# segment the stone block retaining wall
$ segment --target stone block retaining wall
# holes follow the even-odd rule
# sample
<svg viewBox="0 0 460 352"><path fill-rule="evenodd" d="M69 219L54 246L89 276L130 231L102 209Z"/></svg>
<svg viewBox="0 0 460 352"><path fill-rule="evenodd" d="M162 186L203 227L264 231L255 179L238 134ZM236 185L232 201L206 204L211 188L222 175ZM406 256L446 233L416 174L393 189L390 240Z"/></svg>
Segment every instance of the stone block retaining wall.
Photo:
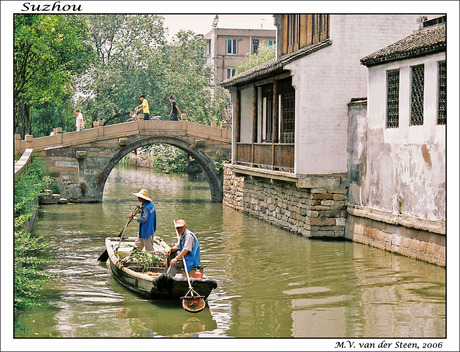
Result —
<svg viewBox="0 0 460 352"><path fill-rule="evenodd" d="M446 266L446 235L435 233L429 231L407 227L360 216L355 216L350 213L347 220L347 224L346 237L356 242L366 244L384 250L424 261L441 266Z"/></svg>
<svg viewBox="0 0 460 352"><path fill-rule="evenodd" d="M231 165L227 165L224 170L223 189L224 195L223 204L239 210L290 231L308 237L332 237L341 238L345 237L345 229L347 212L346 207L347 190L345 186L346 182L346 175L335 176L339 181L334 183L339 187L298 188L296 183L261 177L242 175L233 169Z"/></svg>

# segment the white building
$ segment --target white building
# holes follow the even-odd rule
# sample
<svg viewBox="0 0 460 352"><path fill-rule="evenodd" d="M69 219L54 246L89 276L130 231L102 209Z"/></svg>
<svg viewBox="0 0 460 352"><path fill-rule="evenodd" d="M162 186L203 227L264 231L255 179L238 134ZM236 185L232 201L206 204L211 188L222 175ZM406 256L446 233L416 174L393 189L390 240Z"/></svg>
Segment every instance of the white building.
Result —
<svg viewBox="0 0 460 352"><path fill-rule="evenodd" d="M349 149L349 168L350 189L348 203L349 218L346 237L382 248L439 264L445 265L446 163L446 29L445 16L424 23L424 27L411 35L365 57L361 61L368 69L368 99L367 114L351 114L349 130L355 142Z"/></svg>
<svg viewBox="0 0 460 352"><path fill-rule="evenodd" d="M233 139L232 164L226 168L224 176L224 204L238 209L304 236L344 237L347 218L348 166L348 112L350 100L367 95L367 68L360 63L361 58L411 34L421 26L421 15L307 15L293 14L289 15L275 15L275 24L277 28L277 58L229 79L221 83L232 93L233 117Z"/></svg>

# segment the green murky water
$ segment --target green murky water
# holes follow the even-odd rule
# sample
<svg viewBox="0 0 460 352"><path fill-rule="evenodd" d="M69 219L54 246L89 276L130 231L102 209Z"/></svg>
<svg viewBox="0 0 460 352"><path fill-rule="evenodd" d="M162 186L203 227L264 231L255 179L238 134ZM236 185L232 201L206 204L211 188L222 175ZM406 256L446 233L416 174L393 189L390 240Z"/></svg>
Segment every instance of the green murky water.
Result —
<svg viewBox="0 0 460 352"><path fill-rule="evenodd" d="M206 182L193 182L184 177L156 174L144 169L132 170L116 168L112 172L106 185L103 202L98 204L44 205L33 232L43 235L49 244L48 253L53 260L46 268L59 276L46 284L40 298L42 305L20 315L19 322L31 331L15 330L15 337L48 337L52 336L93 338L116 337L319 337L339 338L352 337L445 337L445 269L419 261L351 242L310 240L300 237L224 206L210 202L210 191ZM156 206L158 223L157 232L169 245L176 242L172 219L184 218L200 240L202 251L201 255L206 273L217 281L219 287L208 297L208 307L200 313L192 314L183 310L179 302L150 301L140 297L119 285L112 276L108 265L99 263L96 258L104 251L105 236L119 234L137 201L132 193L147 187ZM137 226L130 226L126 233L135 237Z"/></svg>

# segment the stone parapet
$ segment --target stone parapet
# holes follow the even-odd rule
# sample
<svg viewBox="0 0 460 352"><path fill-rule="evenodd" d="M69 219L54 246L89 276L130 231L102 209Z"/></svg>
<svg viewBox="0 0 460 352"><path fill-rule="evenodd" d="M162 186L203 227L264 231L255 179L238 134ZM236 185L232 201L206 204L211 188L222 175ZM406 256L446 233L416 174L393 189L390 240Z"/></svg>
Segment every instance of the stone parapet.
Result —
<svg viewBox="0 0 460 352"><path fill-rule="evenodd" d="M22 156L21 157L15 164L14 176L16 177L17 176L23 172L28 164L30 163L32 152L33 154L33 149L26 149Z"/></svg>
<svg viewBox="0 0 460 352"><path fill-rule="evenodd" d="M362 217L377 221L383 222L394 225L398 225L419 230L436 233L442 235L446 235L446 228L445 221L432 221L424 219L420 219L415 217L404 214L394 214L387 211L354 205L352 206L348 206L347 211L348 213L358 217Z"/></svg>
<svg viewBox="0 0 460 352"><path fill-rule="evenodd" d="M185 151L200 165L207 177L210 186L212 202L222 202L222 176L216 172L215 162L221 159L229 159L231 151L231 131L225 129L197 124L186 120L176 121L165 121L141 120L104 126L104 120L98 120L94 128L77 131L62 133L62 128L54 128L53 135L35 138L31 135L26 135L24 141L20 141L20 136L16 134L14 146L16 155L29 148L47 164L47 168L53 181L59 186L63 202L101 202L102 198L105 182L112 169L124 156L137 149L149 145L158 143L169 144ZM54 197L48 197L42 201L55 202ZM16 170L23 162L15 164Z"/></svg>
<svg viewBox="0 0 460 352"><path fill-rule="evenodd" d="M109 142L134 135L147 137L156 136L171 136L188 139L205 139L207 144L214 144L219 145L223 148L230 149L231 145L231 130L221 128L202 125L185 120L178 121L169 121L141 120L104 126L104 120L95 121L94 128L89 128L81 131L77 131L62 133L62 127L54 128L52 136L46 136L35 138L31 135L26 135L24 140L20 140L20 135L15 135L14 151L16 155L22 153L26 148L30 148L37 152L48 149L52 147L61 147L80 146L86 143L96 143L105 140Z"/></svg>

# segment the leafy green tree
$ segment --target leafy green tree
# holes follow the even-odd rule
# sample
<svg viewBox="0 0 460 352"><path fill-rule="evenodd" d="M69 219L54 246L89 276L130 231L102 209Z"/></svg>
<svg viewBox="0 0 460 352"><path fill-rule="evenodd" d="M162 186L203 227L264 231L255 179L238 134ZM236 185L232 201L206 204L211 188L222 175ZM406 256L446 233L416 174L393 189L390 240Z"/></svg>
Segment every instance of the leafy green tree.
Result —
<svg viewBox="0 0 460 352"><path fill-rule="evenodd" d="M88 26L84 17L71 15L51 15L17 14L14 17L14 129L22 135L33 132L30 108L48 103L55 103L72 94L72 76L77 73L83 71L87 66L92 54L92 47L86 42Z"/></svg>
<svg viewBox="0 0 460 352"><path fill-rule="evenodd" d="M41 104L31 106L30 110L31 130L31 134L35 136L40 136L47 135L56 127L62 127L64 131L70 131L75 130L75 119L76 115L74 111L75 109L70 95L67 95L54 102L48 102Z"/></svg>
<svg viewBox="0 0 460 352"><path fill-rule="evenodd" d="M152 67L151 62L159 63L163 61L162 55L165 50L165 35L162 17L153 15L88 15L91 44L96 53L96 61L81 75L76 80L79 96L78 103L92 120L104 119L108 123L116 123L125 121L134 107L140 105L139 96L144 93L151 107L155 107L155 101L151 87L155 85L161 75L161 66L158 64Z"/></svg>
<svg viewBox="0 0 460 352"><path fill-rule="evenodd" d="M186 174L184 173L191 175L201 173L202 169L197 162L193 159L188 157L186 152L178 148L169 145L161 144L151 146L152 153L153 157L153 168L158 171L167 173Z"/></svg>
<svg viewBox="0 0 460 352"><path fill-rule="evenodd" d="M104 119L106 124L122 122L126 120L130 111L140 104L139 95L144 94L149 104L151 116L158 116L162 119L169 119L171 107L168 97L173 94L181 111L187 115L191 121L207 124L224 120L227 111L221 111L222 107L228 106L230 96L223 90L213 96L210 83L213 70L206 63L206 42L201 36L189 31L181 31L175 35L171 43L166 42L164 20L162 16L148 15L89 15L88 20L90 25L91 41L93 48L97 55L97 60L84 74L79 76L76 84L80 97L78 103L93 120Z"/></svg>
<svg viewBox="0 0 460 352"><path fill-rule="evenodd" d="M267 44L261 44L258 49L258 52L254 54L247 53L245 59L239 63L236 69L238 74L248 70L265 62L272 60L276 57L276 45L270 46L265 45Z"/></svg>
<svg viewBox="0 0 460 352"><path fill-rule="evenodd" d="M212 73L212 68L206 65L206 43L202 36L197 35L191 31L181 31L176 34L171 45L169 45L167 53L167 62L165 62L165 77L163 90L164 100L167 104L162 112L166 118L169 118L169 114L171 110L171 105L168 100L169 95L173 95L179 106L181 112L187 114L190 121L209 125L213 120L211 113L211 108L212 94L210 82Z"/></svg>
<svg viewBox="0 0 460 352"><path fill-rule="evenodd" d="M178 103L181 111L188 115L191 121L206 124L223 121L228 117L229 93L222 88L212 89L211 85L212 69L206 65L206 42L201 36L189 31L180 31L169 44L166 40L163 16L152 15L26 15L15 15L15 36L14 40L15 66L15 91L14 96L15 130L23 135L30 132L36 136L49 134L54 127L63 127L64 131L75 130L75 108L81 109L87 126L91 126L92 121L104 119L106 124L124 122L134 107L140 104L139 95L144 94L149 102L151 115L168 119L171 107L168 97L172 94Z"/></svg>

